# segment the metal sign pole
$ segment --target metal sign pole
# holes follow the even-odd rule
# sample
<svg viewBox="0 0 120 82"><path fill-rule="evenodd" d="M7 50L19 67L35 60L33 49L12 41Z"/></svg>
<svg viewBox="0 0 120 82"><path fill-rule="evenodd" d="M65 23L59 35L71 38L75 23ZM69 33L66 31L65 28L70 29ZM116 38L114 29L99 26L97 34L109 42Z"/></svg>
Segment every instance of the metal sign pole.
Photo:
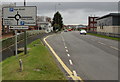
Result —
<svg viewBox="0 0 120 82"><path fill-rule="evenodd" d="M15 30L15 54L17 58L17 53L18 55L17 50L17 30Z"/></svg>
<svg viewBox="0 0 120 82"><path fill-rule="evenodd" d="M27 54L27 34L25 30L24 33L24 54Z"/></svg>
<svg viewBox="0 0 120 82"><path fill-rule="evenodd" d="M24 54L27 54L27 34L25 29L24 34ZM24 6L26 6L26 1L24 0Z"/></svg>

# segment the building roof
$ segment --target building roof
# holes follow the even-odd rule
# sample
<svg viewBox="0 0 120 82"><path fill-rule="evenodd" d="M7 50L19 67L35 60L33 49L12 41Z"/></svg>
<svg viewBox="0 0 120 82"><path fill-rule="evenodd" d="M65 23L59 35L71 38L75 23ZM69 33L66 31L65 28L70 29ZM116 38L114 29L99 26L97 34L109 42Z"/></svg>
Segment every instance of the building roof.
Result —
<svg viewBox="0 0 120 82"><path fill-rule="evenodd" d="M97 20L101 19L112 16L120 16L120 13L112 13L108 14L98 18L99 19L95 19Z"/></svg>

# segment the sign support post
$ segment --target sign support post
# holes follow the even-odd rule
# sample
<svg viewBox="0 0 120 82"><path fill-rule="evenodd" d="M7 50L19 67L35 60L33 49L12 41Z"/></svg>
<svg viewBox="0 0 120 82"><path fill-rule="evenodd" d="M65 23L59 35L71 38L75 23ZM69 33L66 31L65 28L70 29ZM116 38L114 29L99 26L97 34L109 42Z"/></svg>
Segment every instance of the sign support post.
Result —
<svg viewBox="0 0 120 82"><path fill-rule="evenodd" d="M27 34L25 29L24 34L24 54L27 54ZM26 1L24 0L24 6L26 6Z"/></svg>
<svg viewBox="0 0 120 82"><path fill-rule="evenodd" d="M27 54L27 34L25 29L24 34L24 54Z"/></svg>
<svg viewBox="0 0 120 82"><path fill-rule="evenodd" d="M17 30L15 30L15 54L17 58L17 53L18 55L17 50Z"/></svg>

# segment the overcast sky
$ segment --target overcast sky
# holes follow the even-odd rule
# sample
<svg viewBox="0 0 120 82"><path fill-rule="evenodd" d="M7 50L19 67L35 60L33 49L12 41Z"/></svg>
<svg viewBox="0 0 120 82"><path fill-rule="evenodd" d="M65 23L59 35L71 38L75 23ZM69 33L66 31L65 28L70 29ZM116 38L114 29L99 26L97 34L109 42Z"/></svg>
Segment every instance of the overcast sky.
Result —
<svg viewBox="0 0 120 82"><path fill-rule="evenodd" d="M37 2L29 2L29 0L27 0L27 6L37 6L37 12L39 16L48 16L52 18L53 18L53 16L55 12L55 4L56 6L56 11L59 11L61 14L62 15L64 24L87 24L88 22L88 16L97 16L101 17L102 16L110 13L114 13L118 12L118 0L107 0L109 1L105 0L108 2L93 2L96 0L91 0L91 2L86 2L89 0L84 0L84 3L83 1L82 3L83 0L73 0L75 1L77 2L71 2L72 0L68 0L69 2L63 2L63 0L58 0L60 1L58 2L51 2L55 0L49 0L49 3L48 0L44 0L44 2L37 0ZM18 2L17 2L15 3L19 6L23 5L23 3L21 2L22 3ZM10 1L13 2L14 2L14 0ZM19 1L24 1L25 0L21 0ZM3 0L6 1L8 0ZM67 0L64 0L65 1Z"/></svg>

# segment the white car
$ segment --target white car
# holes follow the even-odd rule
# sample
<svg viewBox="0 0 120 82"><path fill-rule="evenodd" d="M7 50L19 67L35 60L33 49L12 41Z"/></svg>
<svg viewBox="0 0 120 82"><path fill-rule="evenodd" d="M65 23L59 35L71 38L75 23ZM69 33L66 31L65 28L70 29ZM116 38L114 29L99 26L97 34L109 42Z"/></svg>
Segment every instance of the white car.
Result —
<svg viewBox="0 0 120 82"><path fill-rule="evenodd" d="M87 34L86 30L82 30L81 29L80 34L82 34L86 35Z"/></svg>

